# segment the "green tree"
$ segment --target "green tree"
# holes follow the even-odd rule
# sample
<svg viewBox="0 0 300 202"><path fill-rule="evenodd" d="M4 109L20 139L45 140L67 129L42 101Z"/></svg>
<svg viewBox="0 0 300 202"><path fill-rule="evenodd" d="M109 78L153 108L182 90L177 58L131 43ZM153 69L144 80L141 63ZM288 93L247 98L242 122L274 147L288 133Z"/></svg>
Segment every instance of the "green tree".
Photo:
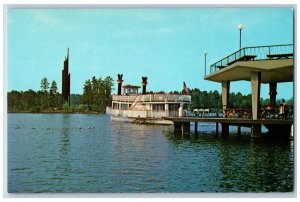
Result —
<svg viewBox="0 0 300 202"><path fill-rule="evenodd" d="M111 77L107 77L104 79L100 78L98 79L94 76L93 75L92 79L86 80L83 89L84 90L82 98L82 104L84 104L88 105L89 109L94 110L92 111L104 112L106 107L111 101L111 93L113 85L113 80Z"/></svg>
<svg viewBox="0 0 300 202"><path fill-rule="evenodd" d="M36 105L37 96L36 92L31 89L28 90L24 92L22 98L23 96L23 101L24 109L27 111L33 109Z"/></svg>
<svg viewBox="0 0 300 202"><path fill-rule="evenodd" d="M56 107L57 105L57 98L56 100L58 92L57 83L53 80L51 84L50 91L49 89L50 102L50 106L52 107Z"/></svg>
<svg viewBox="0 0 300 202"><path fill-rule="evenodd" d="M192 110L194 109L201 108L201 99L200 101L201 95L200 96L201 92L198 88L194 88L196 89L191 89L190 92L191 93L192 107L191 105ZM174 93L176 93L175 90Z"/></svg>
<svg viewBox="0 0 300 202"><path fill-rule="evenodd" d="M42 97L41 101L42 109L47 109L49 107L50 103L49 95L48 91L49 87L49 83L47 79L47 78L44 77L41 81L40 86L42 94L43 94Z"/></svg>
<svg viewBox="0 0 300 202"><path fill-rule="evenodd" d="M44 77L41 81L40 85L41 91L46 92L48 92L49 87L49 83L46 77Z"/></svg>
<svg viewBox="0 0 300 202"><path fill-rule="evenodd" d="M93 108L97 108L95 107L99 104L100 98L100 93L101 77L98 81L95 76L93 76L91 81L92 89L92 102ZM100 79L100 83L99 81Z"/></svg>
<svg viewBox="0 0 300 202"><path fill-rule="evenodd" d="M82 99L83 103L84 104L88 105L89 108L92 102L92 84L90 79L87 80L87 82L86 80L83 88L84 92L83 90L83 95Z"/></svg>
<svg viewBox="0 0 300 202"><path fill-rule="evenodd" d="M18 91L17 91L14 90L9 93L8 94L7 100L8 104L8 109L9 111L13 111L13 112L21 110L21 102L22 94Z"/></svg>
<svg viewBox="0 0 300 202"><path fill-rule="evenodd" d="M112 78L109 76L107 77L103 80L103 86L102 84L103 90L103 94L104 96L102 106L102 110L104 111L107 105L109 105L111 102L111 93L113 89L114 84L113 82L113 78Z"/></svg>

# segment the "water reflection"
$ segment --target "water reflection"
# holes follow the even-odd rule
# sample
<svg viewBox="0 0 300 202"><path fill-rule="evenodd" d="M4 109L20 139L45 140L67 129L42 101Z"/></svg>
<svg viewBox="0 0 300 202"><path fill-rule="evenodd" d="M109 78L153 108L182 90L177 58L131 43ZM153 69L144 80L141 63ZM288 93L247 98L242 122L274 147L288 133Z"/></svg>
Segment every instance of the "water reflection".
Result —
<svg viewBox="0 0 300 202"><path fill-rule="evenodd" d="M67 175L67 174L70 170L70 161L69 157L70 143L70 129L68 128L63 128L61 134L60 141L59 146L60 144L60 160L61 166L59 169L63 170L62 175Z"/></svg>
<svg viewBox="0 0 300 202"><path fill-rule="evenodd" d="M67 114L63 114L62 119L63 124L63 128L61 128L61 131L58 144L59 144L59 158L57 164L57 171L56 173L55 171L54 178L60 183L64 182L67 177L69 177L71 169L70 162L70 154L69 156L70 148L70 143L71 145L70 136L70 122L69 115Z"/></svg>
<svg viewBox="0 0 300 202"><path fill-rule="evenodd" d="M134 124L111 122L108 116L100 115L57 114L53 115L17 114L10 114L9 140L8 187L13 192L100 192L104 193L137 192L141 193L150 192L169 193L230 192L284 192L293 190L293 146L289 144L262 143L251 140L250 136L244 135L239 139L236 135L231 135L225 140L210 133L203 134L199 132L197 137L193 132L190 136L177 138L173 135L173 127ZM24 124L27 128L14 129L24 119ZM95 126L95 129L90 129L86 126Z"/></svg>
<svg viewBox="0 0 300 202"><path fill-rule="evenodd" d="M217 156L203 153L201 154L204 159L214 158L218 164L218 168L212 167L216 173L217 178L215 180L219 186L218 190L222 192L272 192L276 191L285 192L289 192L293 191L293 165L294 165L292 153L293 142L279 142L281 141L264 142L256 141L251 139L250 134L239 136L232 134L225 139L211 134L198 134L198 137L191 133L190 137L178 137L173 135L172 131L164 132L164 133L168 140L180 151L189 150L190 153L196 153L204 147L210 148Z"/></svg>

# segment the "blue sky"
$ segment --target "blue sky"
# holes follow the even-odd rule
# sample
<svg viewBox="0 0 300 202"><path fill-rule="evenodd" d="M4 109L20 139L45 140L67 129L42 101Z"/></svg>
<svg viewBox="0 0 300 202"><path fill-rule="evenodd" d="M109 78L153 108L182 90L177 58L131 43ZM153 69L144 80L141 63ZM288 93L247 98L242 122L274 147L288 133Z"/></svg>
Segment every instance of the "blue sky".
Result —
<svg viewBox="0 0 300 202"><path fill-rule="evenodd" d="M109 8L100 9L7 9L7 90L39 90L41 78L46 77L50 81L55 80L58 84L58 88L61 93L61 72L64 58L69 46L70 52L71 93L82 93L84 82L94 76L103 78L109 76L116 80L117 74L123 73L124 84L140 85L142 76L149 76L147 90L168 92L176 90L180 92L184 80L189 88L198 88L202 90L221 90L221 84L204 80L204 51L208 51L207 60L207 66L236 51L239 47L239 32L236 26L241 23L245 26L242 32L242 47L253 46L283 44L293 43L293 10L289 8L146 8ZM292 98L293 90L293 83L278 84L278 98ZM249 82L232 82L231 87L231 92L251 93L251 86ZM268 85L262 85L261 97L268 98Z"/></svg>

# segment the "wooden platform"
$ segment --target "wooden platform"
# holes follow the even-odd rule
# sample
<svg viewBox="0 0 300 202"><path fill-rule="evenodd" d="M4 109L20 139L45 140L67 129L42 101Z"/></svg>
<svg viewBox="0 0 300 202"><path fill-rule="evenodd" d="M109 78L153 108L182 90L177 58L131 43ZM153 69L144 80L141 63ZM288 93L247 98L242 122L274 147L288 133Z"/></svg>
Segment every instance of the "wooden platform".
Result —
<svg viewBox="0 0 300 202"><path fill-rule="evenodd" d="M268 124L275 125L291 125L295 121L291 120L271 119L261 119L257 120L238 118L227 118L207 117L164 117L164 119L173 121L174 122L203 122L222 123L232 124L234 125L238 124L242 125L247 124L251 125L254 124L265 124L270 125Z"/></svg>
<svg viewBox="0 0 300 202"><path fill-rule="evenodd" d="M275 119L261 119L257 120L241 118L231 118L209 117L166 117L163 119L173 121L174 125L174 134L179 135L190 134L190 123L193 122L195 123L195 130L197 133L198 122L205 122L216 123L216 134L219 130L219 124L221 124L222 136L228 136L229 132L229 125L238 126L238 136L241 132L241 127L247 127L251 128L251 136L254 137L262 138L261 128L263 124L267 128L269 133L277 136L282 136L288 138L290 137L291 133L292 126L294 122L292 119L287 120Z"/></svg>

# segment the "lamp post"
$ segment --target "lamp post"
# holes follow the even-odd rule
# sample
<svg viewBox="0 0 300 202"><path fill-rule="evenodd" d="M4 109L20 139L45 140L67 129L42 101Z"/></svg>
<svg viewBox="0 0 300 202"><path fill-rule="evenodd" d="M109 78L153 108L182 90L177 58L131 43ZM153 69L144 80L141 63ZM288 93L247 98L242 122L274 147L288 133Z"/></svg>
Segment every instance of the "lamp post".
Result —
<svg viewBox="0 0 300 202"><path fill-rule="evenodd" d="M207 51L204 51L205 61L205 77L206 75L206 59Z"/></svg>
<svg viewBox="0 0 300 202"><path fill-rule="evenodd" d="M244 25L240 24L239 23L238 28L240 32L240 37L239 50L241 50L241 32L243 28L243 26Z"/></svg>

